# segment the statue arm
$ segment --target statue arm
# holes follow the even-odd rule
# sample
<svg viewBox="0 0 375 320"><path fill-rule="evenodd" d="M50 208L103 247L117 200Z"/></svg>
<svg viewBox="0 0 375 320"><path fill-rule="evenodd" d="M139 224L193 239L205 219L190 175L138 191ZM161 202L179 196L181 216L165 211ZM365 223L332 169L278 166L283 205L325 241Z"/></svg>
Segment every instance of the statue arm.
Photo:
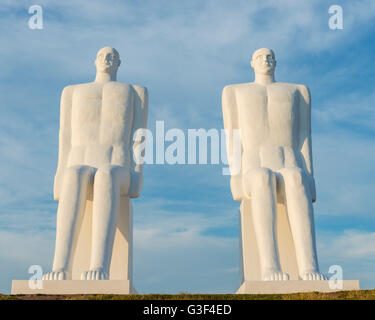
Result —
<svg viewBox="0 0 375 320"><path fill-rule="evenodd" d="M222 96L222 110L223 114L224 128L226 131L226 143L228 163L230 168L231 174L231 189L233 197L235 201L241 201L243 198L242 178L241 169L238 173L234 167L236 163L235 158L237 156L241 157L241 155L235 155L234 152L236 150L234 147L234 131L239 129L238 119L238 115L236 99L234 90L232 86L227 86L223 89Z"/></svg>
<svg viewBox="0 0 375 320"><path fill-rule="evenodd" d="M138 86L132 85L135 91L134 104L134 115L131 136L131 165L130 169L131 173L131 181L128 194L131 198L135 198L139 196L142 187L143 179L143 164L137 163L134 158L139 159L144 155L145 150L142 148L140 148L140 144L144 143L145 135L141 139L142 134L142 130L138 129L146 129L147 125L148 109L148 92L146 88Z"/></svg>
<svg viewBox="0 0 375 320"><path fill-rule="evenodd" d="M303 156L304 161L305 169L309 175L310 181L310 187L311 191L312 201L315 202L316 198L316 193L314 177L312 155L312 150L311 127L311 98L309 88L301 84L300 91L300 97L299 120L299 126L300 130L299 135L299 143L301 152Z"/></svg>
<svg viewBox="0 0 375 320"><path fill-rule="evenodd" d="M71 112L73 87L69 86L64 88L61 96L60 107L60 118L59 141L58 162L57 169L54 181L54 197L55 201L59 201L60 194L62 181L63 177L63 173L66 167L70 149L71 149Z"/></svg>

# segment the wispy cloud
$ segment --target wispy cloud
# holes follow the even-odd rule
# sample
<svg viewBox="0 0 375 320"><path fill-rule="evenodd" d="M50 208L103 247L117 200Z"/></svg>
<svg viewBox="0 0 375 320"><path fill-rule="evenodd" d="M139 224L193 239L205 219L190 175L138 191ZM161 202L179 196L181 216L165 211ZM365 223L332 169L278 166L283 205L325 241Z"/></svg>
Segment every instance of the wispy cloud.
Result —
<svg viewBox="0 0 375 320"><path fill-rule="evenodd" d="M368 92L364 92L360 91L355 91L351 93L343 95L335 96L335 99L330 99L324 102L324 103L319 109L315 109L314 112L317 119L325 124L329 123L332 124L347 124L362 127L362 130L367 129L375 131L375 90Z"/></svg>

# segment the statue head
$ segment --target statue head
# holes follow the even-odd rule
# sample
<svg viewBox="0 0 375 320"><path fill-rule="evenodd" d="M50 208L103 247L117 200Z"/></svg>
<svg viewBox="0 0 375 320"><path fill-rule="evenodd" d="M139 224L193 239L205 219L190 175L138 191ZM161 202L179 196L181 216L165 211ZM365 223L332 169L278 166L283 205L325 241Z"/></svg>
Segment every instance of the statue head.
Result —
<svg viewBox="0 0 375 320"><path fill-rule="evenodd" d="M97 72L104 73L112 73L117 71L119 66L120 66L121 62L118 51L114 48L110 47L104 47L98 51L97 56L95 61L95 65L97 70Z"/></svg>
<svg viewBox="0 0 375 320"><path fill-rule="evenodd" d="M274 74L274 71L276 66L276 62L274 53L271 49L265 48L260 48L253 53L251 62L251 66L256 74L270 75Z"/></svg>

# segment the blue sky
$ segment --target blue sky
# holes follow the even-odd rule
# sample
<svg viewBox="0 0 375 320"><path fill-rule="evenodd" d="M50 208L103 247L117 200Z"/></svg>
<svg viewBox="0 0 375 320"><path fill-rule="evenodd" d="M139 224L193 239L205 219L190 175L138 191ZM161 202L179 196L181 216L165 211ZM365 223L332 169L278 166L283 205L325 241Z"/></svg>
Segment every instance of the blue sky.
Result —
<svg viewBox="0 0 375 320"><path fill-rule="evenodd" d="M46 272L52 267L57 203L53 201L53 179L57 164L59 105L61 91L66 85L92 81L95 75L94 61L97 50L105 46L113 46L119 51L122 61L117 80L147 86L150 96L148 129L154 130L156 120L164 120L166 129L171 128L222 128L221 91L226 84L254 81L249 62L253 51L261 47L269 47L275 51L277 61L276 80L309 85L312 96L313 156L317 189L315 212L319 262L323 273L333 264L342 265L345 279L360 279L362 288L375 288L375 219L374 214L375 170L375 67L375 2L371 1L320 0L305 2L295 0L285 1L180 1L162 0L145 2L129 1L19 1L3 0L0 6L0 113L0 292L9 293L12 279L28 279L28 266L39 263ZM228 177L221 175L222 165L146 165L143 190L140 198L134 201L134 279L137 290L142 293L161 292L234 292L239 286L238 261L238 203L232 200ZM344 12L344 30L330 30L328 26L328 7L333 4L341 5ZM44 30L28 29L28 7L38 3L44 10Z"/></svg>

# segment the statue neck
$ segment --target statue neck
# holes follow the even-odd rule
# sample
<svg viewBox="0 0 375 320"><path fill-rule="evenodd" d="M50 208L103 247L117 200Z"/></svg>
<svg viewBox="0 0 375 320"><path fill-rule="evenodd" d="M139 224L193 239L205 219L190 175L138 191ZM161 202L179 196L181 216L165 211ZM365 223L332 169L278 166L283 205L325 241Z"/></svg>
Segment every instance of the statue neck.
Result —
<svg viewBox="0 0 375 320"><path fill-rule="evenodd" d="M274 74L269 75L259 74L255 74L255 78L254 82L264 86L266 86L270 84L275 82L274 75Z"/></svg>
<svg viewBox="0 0 375 320"><path fill-rule="evenodd" d="M96 75L95 82L103 82L116 81L117 77L117 73L116 72L108 73L97 72Z"/></svg>

